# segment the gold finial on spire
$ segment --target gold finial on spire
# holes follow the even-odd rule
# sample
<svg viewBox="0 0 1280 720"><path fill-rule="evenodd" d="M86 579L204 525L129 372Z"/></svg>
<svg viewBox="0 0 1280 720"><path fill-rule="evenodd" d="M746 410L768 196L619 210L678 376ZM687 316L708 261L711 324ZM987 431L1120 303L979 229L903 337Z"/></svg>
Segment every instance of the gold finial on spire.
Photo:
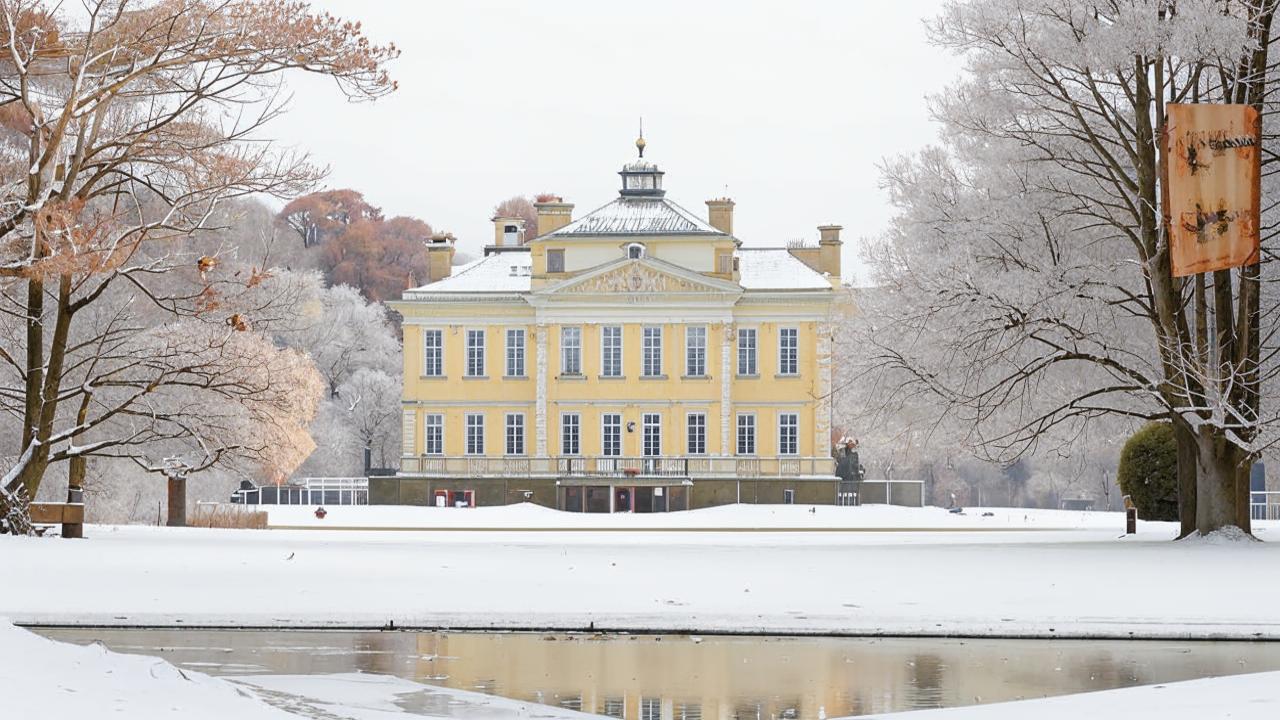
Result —
<svg viewBox="0 0 1280 720"><path fill-rule="evenodd" d="M646 142L643 136L643 118L640 117L639 135L635 143L639 153L639 157L643 158L644 150L646 146Z"/></svg>

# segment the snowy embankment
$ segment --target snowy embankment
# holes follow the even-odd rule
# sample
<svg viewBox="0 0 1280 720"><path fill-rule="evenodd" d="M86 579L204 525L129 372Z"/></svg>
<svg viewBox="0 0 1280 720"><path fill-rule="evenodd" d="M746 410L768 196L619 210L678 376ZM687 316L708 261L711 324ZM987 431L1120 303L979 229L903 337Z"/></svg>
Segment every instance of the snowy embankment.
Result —
<svg viewBox="0 0 1280 720"><path fill-rule="evenodd" d="M1124 537L1116 527L1089 527L1099 514L1016 511L992 518L949 516L942 511L884 508L885 517L907 528L934 525L949 532L753 532L749 531L589 532L396 532L341 530L223 530L88 526L85 541L0 537L7 586L0 596L0 613L21 624L139 626L527 629L945 636L1280 639L1280 619L1269 602L1224 602L1226 587L1248 598L1280 598L1280 543L1170 542L1177 530L1170 524L1142 523L1138 536ZM882 512L879 508L730 508L686 514L701 526L714 514L752 518L772 512L784 526L829 516L851 527ZM1065 515L1087 519L1084 529L989 532L942 525L953 521L1015 524L1024 516L1038 527L1057 527ZM1280 527L1258 527L1258 537L1280 536ZM608 516L596 522L634 522L631 517Z"/></svg>
<svg viewBox="0 0 1280 720"><path fill-rule="evenodd" d="M0 617L0 704L5 718L89 719L109 716L145 720L176 716L188 720L298 720L302 718L325 718L331 720L379 720L392 717L419 717L550 718L556 720L590 719L596 716L477 693L425 685L385 675L350 674L307 676L249 676L230 681L179 668L163 660L149 656L115 653L99 645L82 646L52 641L16 627Z"/></svg>
<svg viewBox="0 0 1280 720"><path fill-rule="evenodd" d="M878 718L885 720L1070 720L1089 718L1125 720L1204 720L1210 718L1229 718L1233 720L1273 720L1280 716L1280 671L1213 678L1023 701L859 717L863 720Z"/></svg>
<svg viewBox="0 0 1280 720"><path fill-rule="evenodd" d="M281 528L464 530L569 530L636 531L659 530L802 530L1051 530L1111 529L1123 533L1124 514L1114 513L998 508L971 508L958 515L938 507L914 508L880 505L854 507L782 505L730 505L683 512L595 514L563 512L528 503L504 506L471 508L443 508L412 506L326 506L324 519L316 518L314 506L258 506L268 512L270 527Z"/></svg>

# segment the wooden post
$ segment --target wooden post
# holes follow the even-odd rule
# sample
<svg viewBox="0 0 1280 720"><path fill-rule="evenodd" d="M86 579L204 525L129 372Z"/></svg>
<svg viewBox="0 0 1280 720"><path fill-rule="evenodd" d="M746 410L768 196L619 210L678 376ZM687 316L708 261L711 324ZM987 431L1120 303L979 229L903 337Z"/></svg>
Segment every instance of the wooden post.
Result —
<svg viewBox="0 0 1280 720"><path fill-rule="evenodd" d="M62 527L62 537L70 539L83 539L83 489L76 486L69 486L68 490L67 503L73 506L79 506L79 522L69 522L65 520L74 520L70 513L64 519Z"/></svg>
<svg viewBox="0 0 1280 720"><path fill-rule="evenodd" d="M168 476L168 511L166 525L174 527L183 527L187 526L186 513L186 478L176 472Z"/></svg>

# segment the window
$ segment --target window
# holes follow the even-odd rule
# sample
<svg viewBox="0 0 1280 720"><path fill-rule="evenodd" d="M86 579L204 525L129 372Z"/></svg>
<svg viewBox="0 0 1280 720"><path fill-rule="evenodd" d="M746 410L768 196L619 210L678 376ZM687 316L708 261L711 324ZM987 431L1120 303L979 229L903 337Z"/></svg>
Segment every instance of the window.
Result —
<svg viewBox="0 0 1280 720"><path fill-rule="evenodd" d="M627 255L629 259L640 259L644 257L645 252L645 248L642 244L632 243L627 246Z"/></svg>
<svg viewBox="0 0 1280 720"><path fill-rule="evenodd" d="M798 375L798 328L780 328L779 333L779 358L778 373L784 375Z"/></svg>
<svg viewBox="0 0 1280 720"><path fill-rule="evenodd" d="M580 415L576 413L566 413L561 415L561 428L562 454L567 455L578 455L580 451Z"/></svg>
<svg viewBox="0 0 1280 720"><path fill-rule="evenodd" d="M506 377L525 377L525 330L521 328L511 328L506 331Z"/></svg>
<svg viewBox="0 0 1280 720"><path fill-rule="evenodd" d="M784 503L789 505L794 504L794 497L795 493L794 489L784 489Z"/></svg>
<svg viewBox="0 0 1280 720"><path fill-rule="evenodd" d="M752 376L757 375L757 331L753 328L738 329L738 376Z"/></svg>
<svg viewBox="0 0 1280 720"><path fill-rule="evenodd" d="M443 455L443 414L425 414L424 419L424 454L431 455Z"/></svg>
<svg viewBox="0 0 1280 720"><path fill-rule="evenodd" d="M687 453L691 455L699 455L706 454L706 413L689 413L687 417Z"/></svg>
<svg viewBox="0 0 1280 720"><path fill-rule="evenodd" d="M744 413L737 416L737 454L742 455L754 455L756 451L756 417L752 414Z"/></svg>
<svg viewBox="0 0 1280 720"><path fill-rule="evenodd" d="M437 329L423 330L423 376L432 377L438 377L443 375L443 335L441 330Z"/></svg>
<svg viewBox="0 0 1280 720"><path fill-rule="evenodd" d="M561 273L565 271L565 253L564 249L548 249L546 254L547 268L547 273Z"/></svg>
<svg viewBox="0 0 1280 720"><path fill-rule="evenodd" d="M484 446L484 418L483 414L475 413L466 414L465 420L466 424L466 453L469 455L483 455L485 451Z"/></svg>
<svg viewBox="0 0 1280 720"><path fill-rule="evenodd" d="M686 364L685 375L692 377L706 376L706 328L702 326L691 326L686 328Z"/></svg>
<svg viewBox="0 0 1280 720"><path fill-rule="evenodd" d="M506 418L506 455L523 455L525 451L525 416L521 413L507 413Z"/></svg>
<svg viewBox="0 0 1280 720"><path fill-rule="evenodd" d="M798 415L794 413L780 413L778 423L778 455L798 455Z"/></svg>
<svg viewBox="0 0 1280 720"><path fill-rule="evenodd" d="M562 327L561 332L561 375L580 375L582 371L581 366L581 328L575 327Z"/></svg>
<svg viewBox="0 0 1280 720"><path fill-rule="evenodd" d="M485 334L483 330L468 330L466 334L467 344L467 366L466 375L470 377L483 377L485 373Z"/></svg>
<svg viewBox="0 0 1280 720"><path fill-rule="evenodd" d="M716 254L716 273L724 275L731 275L733 271L733 257L731 252L721 252Z"/></svg>
<svg viewBox="0 0 1280 720"><path fill-rule="evenodd" d="M622 377L622 326L604 326L601 330L601 375L605 377Z"/></svg>
<svg viewBox="0 0 1280 720"><path fill-rule="evenodd" d="M661 416L656 413L646 413L642 415L643 437L643 443L642 448L644 456L661 456Z"/></svg>
<svg viewBox="0 0 1280 720"><path fill-rule="evenodd" d="M645 326L643 330L643 356L642 375L646 377L657 377L662 375L662 328L657 326Z"/></svg>
<svg viewBox="0 0 1280 720"><path fill-rule="evenodd" d="M661 715L661 698L656 697L641 698L640 705L640 720L662 720Z"/></svg>
<svg viewBox="0 0 1280 720"><path fill-rule="evenodd" d="M601 454L605 456L621 456L621 415L616 413L604 413L602 417L602 447Z"/></svg>

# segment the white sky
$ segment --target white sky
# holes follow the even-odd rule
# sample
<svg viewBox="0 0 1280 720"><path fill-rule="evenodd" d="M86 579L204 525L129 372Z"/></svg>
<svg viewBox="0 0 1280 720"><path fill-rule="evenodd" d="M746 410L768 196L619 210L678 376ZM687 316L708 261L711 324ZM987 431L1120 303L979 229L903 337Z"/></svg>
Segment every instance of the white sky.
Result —
<svg viewBox="0 0 1280 720"><path fill-rule="evenodd" d="M356 188L388 215L414 215L458 236L460 249L475 255L492 238L491 209L507 196L553 192L576 204L575 218L615 198L621 164L633 157L638 118L643 115L648 157L664 169L668 197L705 217L704 199L727 194L736 201L735 234L748 245L780 245L792 239L816 240L818 224L844 224L846 278L854 277L857 239L881 232L891 215L886 196L878 187L880 159L919 148L937 137L927 117L925 95L941 89L955 75L958 59L926 43L922 20L938 14L941 0L847 0L774 2L547 0L403 1L313 0L314 6L360 22L376 43L394 42L403 52L390 68L401 89L376 103L350 104L325 79L292 78L293 111L272 125L270 135L310 152L316 161L332 168L326 186Z"/></svg>

